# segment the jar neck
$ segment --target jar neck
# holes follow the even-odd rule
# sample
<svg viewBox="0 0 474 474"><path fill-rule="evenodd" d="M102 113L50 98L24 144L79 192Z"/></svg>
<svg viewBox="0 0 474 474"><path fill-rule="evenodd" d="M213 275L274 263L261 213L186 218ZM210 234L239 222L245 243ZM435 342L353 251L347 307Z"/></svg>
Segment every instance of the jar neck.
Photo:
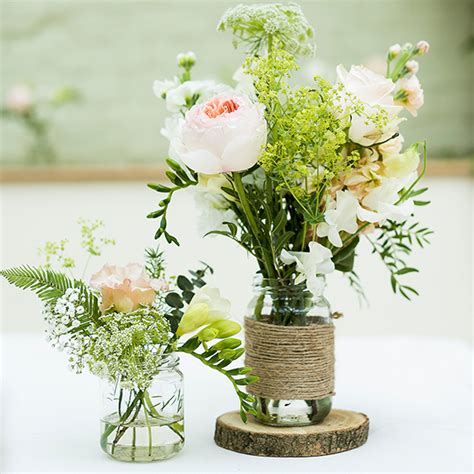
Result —
<svg viewBox="0 0 474 474"><path fill-rule="evenodd" d="M296 284L296 279L280 279L262 278L261 275L255 275L253 283L253 289L255 294L267 294L276 297L282 297L303 296L317 300L321 298L326 287L325 277L323 276L318 277L321 284L321 292L319 295L315 295L309 290L305 281Z"/></svg>

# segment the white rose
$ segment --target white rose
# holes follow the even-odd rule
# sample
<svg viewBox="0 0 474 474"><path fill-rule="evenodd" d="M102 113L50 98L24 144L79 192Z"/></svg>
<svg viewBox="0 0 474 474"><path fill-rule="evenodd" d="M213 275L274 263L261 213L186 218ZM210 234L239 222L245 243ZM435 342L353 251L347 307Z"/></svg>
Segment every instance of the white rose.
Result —
<svg viewBox="0 0 474 474"><path fill-rule="evenodd" d="M196 105L187 112L181 131L179 152L180 158L188 167L200 173L209 174L214 174L245 170L256 164L263 147L266 142L267 126L264 116L264 107L260 104L255 104L247 97L224 92L205 103Z"/></svg>

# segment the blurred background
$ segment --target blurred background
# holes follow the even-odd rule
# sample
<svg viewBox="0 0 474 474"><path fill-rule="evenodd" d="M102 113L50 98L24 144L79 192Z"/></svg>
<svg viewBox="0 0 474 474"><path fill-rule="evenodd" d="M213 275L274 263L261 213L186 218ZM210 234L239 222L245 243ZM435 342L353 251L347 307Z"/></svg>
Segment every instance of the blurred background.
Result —
<svg viewBox="0 0 474 474"><path fill-rule="evenodd" d="M151 93L154 79L172 78L178 72L174 61L178 52L193 50L198 58L193 78L230 82L243 59L242 53L233 49L230 36L215 31L221 14L235 1L220 0L50 1L1 1L1 85L2 115L0 119L2 267L38 262L37 248L46 241L67 238L76 243L79 239L78 217L104 220L108 235L115 238L118 245L88 267L94 271L106 261L124 264L131 260L141 261L144 247L153 246L155 223L144 216L156 206L158 195L145 187L146 183L162 179L168 143L159 133L166 113L164 104ZM340 275L329 279L328 296L334 308L346 316L337 323L338 332L347 335L406 335L447 337L468 341L472 334L472 185L470 165L473 148L472 66L474 46L472 0L300 0L304 12L316 30L317 57L302 64L299 80L307 83L315 73L334 81L336 64L363 64L383 73L385 52L391 44L427 40L432 45L429 54L421 59L419 76L425 92L425 104L418 117L401 126L407 143L427 138L429 153L428 175L425 179L432 205L419 209L420 221L435 230L431 247L415 252L412 262L421 272L412 279L421 296L409 303L391 293L388 274L377 256L372 256L362 244L356 265L371 305L360 307L356 297ZM171 273L182 272L204 260L216 268L215 281L234 304L235 317L242 318L250 296L254 262L232 243L220 238L201 238L196 228L196 212L191 191L177 196L171 224L183 244L180 248L165 246ZM2 284L2 331L42 331L40 308L34 297Z"/></svg>

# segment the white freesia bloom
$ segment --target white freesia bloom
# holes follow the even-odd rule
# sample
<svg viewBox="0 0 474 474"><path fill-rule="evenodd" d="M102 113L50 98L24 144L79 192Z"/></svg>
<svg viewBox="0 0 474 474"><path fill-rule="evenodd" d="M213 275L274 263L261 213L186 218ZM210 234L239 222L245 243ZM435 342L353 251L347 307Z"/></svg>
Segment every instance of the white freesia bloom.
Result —
<svg viewBox="0 0 474 474"><path fill-rule="evenodd" d="M208 175L200 174L198 177L198 184L195 188L195 202L200 214L198 220L198 231L203 235L214 230L226 230L228 229L224 222L235 222L235 213L230 208L229 197L222 192L222 187L229 184L224 174L214 175Z"/></svg>
<svg viewBox="0 0 474 474"><path fill-rule="evenodd" d="M337 247L341 247L343 243L339 233L343 231L353 235L359 228L357 219L369 222L376 222L378 218L376 214L361 207L358 200L349 190L336 192L336 201L329 198L324 216L325 222L320 223L317 228L317 235L320 237L327 237L332 244Z"/></svg>
<svg viewBox="0 0 474 474"><path fill-rule="evenodd" d="M245 170L257 163L260 154L266 142L267 128L262 104L254 103L247 97L230 93L226 93L216 96L205 103L196 105L188 111L181 129L181 137L180 158L188 167L198 172L208 174L214 174Z"/></svg>
<svg viewBox="0 0 474 474"><path fill-rule="evenodd" d="M399 198L399 193L406 184L406 180L401 180L397 178L383 178L379 186L371 190L363 200L362 204L366 207L377 213L378 217L377 221L380 222L389 219L396 221L401 221L407 218L414 211L414 204L411 199L407 200L402 203L397 205Z"/></svg>
<svg viewBox="0 0 474 474"><path fill-rule="evenodd" d="M393 81L362 66L352 66L349 72L340 64L337 68L338 80L343 86L346 91L365 104L364 111L362 115L353 114L349 131L349 138L354 142L366 146L385 140L397 132L399 123L404 119L398 118L398 114L402 109L402 107L394 105L392 94L395 88ZM382 108L386 113L388 118L387 123L381 128L366 117L376 114Z"/></svg>
<svg viewBox="0 0 474 474"><path fill-rule="evenodd" d="M296 264L296 269L298 276L295 281L296 285L305 281L309 291L316 296L320 296L324 289L324 281L319 275L329 274L334 271L335 267L332 261L332 252L327 248L316 242L309 242L309 252L300 252L283 250L280 256L280 260L287 265Z"/></svg>
<svg viewBox="0 0 474 474"><path fill-rule="evenodd" d="M173 80L155 80L153 84L153 91L156 96L160 98L165 98L167 93L172 89L174 89L179 86L180 82L176 76Z"/></svg>
<svg viewBox="0 0 474 474"><path fill-rule="evenodd" d="M230 318L230 313L231 305L229 300L222 298L218 289L206 285L197 290L181 320L176 333L179 336L192 332L204 325L210 324L216 321Z"/></svg>

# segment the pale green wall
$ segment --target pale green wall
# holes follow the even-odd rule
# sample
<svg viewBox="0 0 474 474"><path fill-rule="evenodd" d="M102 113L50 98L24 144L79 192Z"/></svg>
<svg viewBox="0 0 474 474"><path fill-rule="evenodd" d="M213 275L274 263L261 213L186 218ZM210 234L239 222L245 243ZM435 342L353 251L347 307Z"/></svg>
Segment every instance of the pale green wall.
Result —
<svg viewBox="0 0 474 474"><path fill-rule="evenodd" d="M175 54L192 48L200 58L196 76L228 79L241 61L241 54L232 49L230 37L214 30L223 10L237 2L224 0L148 1L2 1L1 25L2 41L2 95L15 82L30 81L43 87L70 84L81 88L85 98L82 104L65 108L58 115L54 135L55 144L64 162L157 162L166 154L166 144L159 131L164 115L164 105L152 96L151 85L154 79L173 75ZM404 133L408 141L427 138L431 152L437 155L464 155L472 149L471 63L473 54L465 49L471 29L470 0L309 0L299 2L316 30L318 57L332 71L337 63L361 63L374 54L382 54L391 43L426 39L432 44L430 54L422 59L420 78L425 89L426 105L416 120L411 120ZM19 163L23 158L24 134L18 126L2 121L2 162Z"/></svg>

